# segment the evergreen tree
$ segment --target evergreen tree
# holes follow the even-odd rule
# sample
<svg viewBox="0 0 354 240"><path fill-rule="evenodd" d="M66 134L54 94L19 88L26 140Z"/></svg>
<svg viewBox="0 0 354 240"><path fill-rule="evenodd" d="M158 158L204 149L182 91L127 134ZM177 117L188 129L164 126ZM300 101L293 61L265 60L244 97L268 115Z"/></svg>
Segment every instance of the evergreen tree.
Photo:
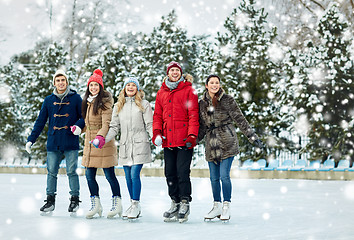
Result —
<svg viewBox="0 0 354 240"><path fill-rule="evenodd" d="M267 139L276 139L279 141L270 141L267 147L269 153L263 152L259 154L255 154L255 148L250 144L245 136L241 135L240 140L241 159L256 158L264 158L271 153L274 153L276 148L280 149L289 145L281 143L287 140L279 138L281 131L287 128L288 124L285 120L280 111L281 106L279 96L279 91L275 90L280 77L280 66L278 62L282 56L282 50L275 44L276 28L269 29L266 19L267 15L263 9L255 9L255 0L243 0L238 9L234 9L230 17L228 17L224 25L228 32L223 35L218 34L219 45L222 56L222 61L218 61L217 66L222 78L222 83L226 91L235 97L239 105L245 116L260 137L267 142Z"/></svg>
<svg viewBox="0 0 354 240"><path fill-rule="evenodd" d="M353 90L354 86L353 56L350 55L350 49L353 39L344 16L339 13L337 4L333 4L328 7L325 14L319 22L317 30L319 35L322 39L321 44L314 46L312 42L308 42L308 48L304 54L297 54L296 66L300 69L296 72L297 79L302 79L300 86L293 87L297 92L298 99L295 103L298 109L298 114L306 118L309 124L308 133L310 141L305 150L308 151L313 159L322 158L324 161L329 155L337 160L345 158L353 160L354 156L353 150L354 140L353 132L354 98Z"/></svg>
<svg viewBox="0 0 354 240"><path fill-rule="evenodd" d="M163 16L160 26L154 28L152 33L144 35L139 42L138 50L142 58L140 59L141 63L139 65L137 75L144 81L142 85L147 94L146 99L151 102L155 101L156 94L161 86L164 76L166 76L166 71L168 63L172 61L177 61L182 64L183 73L188 73L195 77L196 77L193 64L194 60L197 56L196 53L197 45L195 41L187 36L187 31L179 26L177 22L177 16L174 10L166 16Z"/></svg>

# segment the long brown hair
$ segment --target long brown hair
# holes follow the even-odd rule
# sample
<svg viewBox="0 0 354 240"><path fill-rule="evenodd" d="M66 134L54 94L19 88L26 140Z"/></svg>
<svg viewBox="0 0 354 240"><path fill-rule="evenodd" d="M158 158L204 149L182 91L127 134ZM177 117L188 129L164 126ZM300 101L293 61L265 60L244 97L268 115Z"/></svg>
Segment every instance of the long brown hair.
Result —
<svg viewBox="0 0 354 240"><path fill-rule="evenodd" d="M217 93L216 93L212 99L212 103L215 108L218 103L218 99L220 95L222 92L221 86L220 88ZM206 81L205 84L206 85L208 85L209 80L214 77L215 78L217 78L218 79L220 84L221 84L221 80L219 76L214 74L212 74L208 76ZM208 91L207 89L206 91Z"/></svg>
<svg viewBox="0 0 354 240"><path fill-rule="evenodd" d="M108 91L104 90L100 84L99 85L100 90L93 104L93 111L94 115L97 115L99 110L99 109L106 110L107 110L107 106L106 108L105 104L108 100L109 101L111 95ZM87 100L90 94L89 87L87 87L87 89L83 98L82 105L82 116L84 120L86 118L87 110Z"/></svg>

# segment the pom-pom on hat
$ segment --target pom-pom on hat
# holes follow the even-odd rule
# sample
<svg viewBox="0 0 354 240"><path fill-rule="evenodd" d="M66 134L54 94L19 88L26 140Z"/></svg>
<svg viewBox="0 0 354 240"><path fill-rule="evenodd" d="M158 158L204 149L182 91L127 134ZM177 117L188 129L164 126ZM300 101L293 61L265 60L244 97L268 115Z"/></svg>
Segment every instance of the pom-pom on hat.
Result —
<svg viewBox="0 0 354 240"><path fill-rule="evenodd" d="M96 82L101 85L104 90L103 80L102 77L103 76L103 72L99 69L95 69L97 70L94 70L93 74L89 79L87 85L88 87L91 82Z"/></svg>
<svg viewBox="0 0 354 240"><path fill-rule="evenodd" d="M135 76L131 76L124 81L123 89L125 89L126 85L129 83L134 83L137 87L138 92L140 89L139 83L137 78Z"/></svg>
<svg viewBox="0 0 354 240"><path fill-rule="evenodd" d="M173 61L169 63L167 68L167 72L166 72L168 76L168 73L169 71L172 67L176 67L180 69L182 75L182 70L181 65L177 62Z"/></svg>
<svg viewBox="0 0 354 240"><path fill-rule="evenodd" d="M69 85L69 81L67 75L66 75L64 70L62 69L58 69L53 76L53 85L55 82L55 78L60 75L64 76L66 79L68 85Z"/></svg>

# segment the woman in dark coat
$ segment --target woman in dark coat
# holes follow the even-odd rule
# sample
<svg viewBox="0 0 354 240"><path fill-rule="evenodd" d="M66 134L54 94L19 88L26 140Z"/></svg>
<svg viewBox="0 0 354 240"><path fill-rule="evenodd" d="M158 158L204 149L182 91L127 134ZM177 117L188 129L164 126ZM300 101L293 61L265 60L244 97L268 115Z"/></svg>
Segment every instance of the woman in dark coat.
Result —
<svg viewBox="0 0 354 240"><path fill-rule="evenodd" d="M234 124L235 122L251 143L253 143L258 147L264 146L251 127L241 111L233 97L225 93L220 84L220 77L216 75L210 75L205 82L206 90L199 102L199 117L200 125L198 137L198 141L202 140L206 135L205 147L206 157L209 167L211 184L213 193L214 203L212 210L205 216L205 219L211 219L218 217L222 220L229 220L230 216L230 207L232 187L230 177L231 166L235 155L239 154L239 146ZM224 201L221 204L221 189L222 189Z"/></svg>

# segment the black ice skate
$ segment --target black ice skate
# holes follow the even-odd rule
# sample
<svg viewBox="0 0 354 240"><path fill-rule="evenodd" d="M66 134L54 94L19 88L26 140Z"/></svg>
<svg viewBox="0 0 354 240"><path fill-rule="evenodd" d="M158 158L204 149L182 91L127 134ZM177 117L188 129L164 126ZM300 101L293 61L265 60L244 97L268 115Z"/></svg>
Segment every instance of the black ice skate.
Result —
<svg viewBox="0 0 354 240"><path fill-rule="evenodd" d="M182 223L188 221L188 216L190 212L190 208L188 200L183 199L180 205L180 206L177 217L178 217L179 222Z"/></svg>
<svg viewBox="0 0 354 240"><path fill-rule="evenodd" d="M177 221L177 217L180 206L180 203L177 203L173 200L172 200L170 209L165 212L164 211L163 217L165 218L164 221L167 222Z"/></svg>
<svg viewBox="0 0 354 240"><path fill-rule="evenodd" d="M48 215L52 213L55 208L55 195L48 195L46 200L43 201L46 202L40 209L41 213L41 215Z"/></svg>
<svg viewBox="0 0 354 240"><path fill-rule="evenodd" d="M79 196L72 196L70 199L70 203L68 208L68 212L69 212L73 215L75 215L76 212L79 208L79 204L81 201L79 200Z"/></svg>

